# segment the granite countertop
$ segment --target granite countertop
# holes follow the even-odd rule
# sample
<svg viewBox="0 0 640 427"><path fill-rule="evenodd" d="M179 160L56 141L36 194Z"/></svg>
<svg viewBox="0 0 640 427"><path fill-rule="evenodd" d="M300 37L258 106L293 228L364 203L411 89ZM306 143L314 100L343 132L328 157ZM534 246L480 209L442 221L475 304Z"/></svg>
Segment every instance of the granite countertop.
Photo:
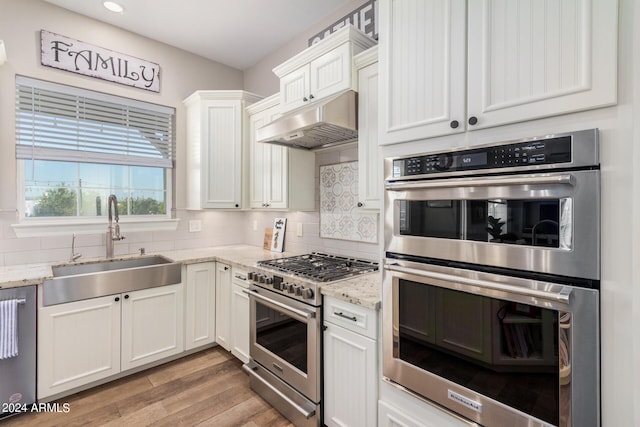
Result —
<svg viewBox="0 0 640 427"><path fill-rule="evenodd" d="M381 294L381 280L380 271L372 273L366 274L321 286L321 294L332 297L371 309L377 310L380 308Z"/></svg>
<svg viewBox="0 0 640 427"><path fill-rule="evenodd" d="M217 247L157 252L152 255L162 255L176 262L191 264L213 261L219 261L246 268L250 268L256 265L257 261L292 256L297 254L288 252L279 253L265 250L260 247L245 245L233 245ZM374 309L378 309L380 305L380 276L378 272L363 275L321 286L321 294L331 296L355 304ZM62 262L46 264L30 264L0 267L0 288L9 288L33 285L37 285L53 277L51 266L71 264ZM72 264L80 264L100 261L104 259L82 259ZM139 254L129 256L117 257L113 260L139 257Z"/></svg>

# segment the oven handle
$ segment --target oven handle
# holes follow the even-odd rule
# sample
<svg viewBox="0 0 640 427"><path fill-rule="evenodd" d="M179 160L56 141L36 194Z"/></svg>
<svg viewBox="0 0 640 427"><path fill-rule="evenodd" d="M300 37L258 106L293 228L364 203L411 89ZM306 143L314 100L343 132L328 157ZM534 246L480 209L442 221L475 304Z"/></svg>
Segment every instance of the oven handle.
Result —
<svg viewBox="0 0 640 427"><path fill-rule="evenodd" d="M454 280L450 275L404 267L394 264L390 265L383 267L388 270L403 273L411 274L424 277L451 282L461 283L466 285L475 286L487 289L502 291L560 302L569 305L572 292L571 286L563 286L561 292L550 292L532 289L524 289L520 287L482 280L475 279L456 276Z"/></svg>
<svg viewBox="0 0 640 427"><path fill-rule="evenodd" d="M243 370L248 374L254 378L258 380L271 391L276 394L299 412L306 419L308 419L315 415L315 408L309 411L302 407L298 404L259 375L254 372L257 366L251 366L251 362L242 366Z"/></svg>
<svg viewBox="0 0 640 427"><path fill-rule="evenodd" d="M437 188L470 187L512 186L521 185L574 185L574 177L568 173L564 175L546 176L511 177L505 178L500 177L496 178L453 179L413 182L397 182L387 183L384 187L388 190L396 191Z"/></svg>
<svg viewBox="0 0 640 427"><path fill-rule="evenodd" d="M268 304L279 308L285 311L289 314L293 314L305 319L314 318L316 313L296 309L287 305L272 299L259 294L256 290L251 289L245 292L251 297L254 297Z"/></svg>

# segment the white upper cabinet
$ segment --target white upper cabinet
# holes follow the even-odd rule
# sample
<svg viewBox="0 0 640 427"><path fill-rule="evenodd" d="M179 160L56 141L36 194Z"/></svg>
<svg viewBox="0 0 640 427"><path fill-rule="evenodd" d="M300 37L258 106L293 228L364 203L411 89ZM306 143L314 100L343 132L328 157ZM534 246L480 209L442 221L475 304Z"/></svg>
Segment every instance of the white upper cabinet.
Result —
<svg viewBox="0 0 640 427"><path fill-rule="evenodd" d="M615 104L617 99L617 0L571 0L555 1L493 0L493 1L469 1L468 76L468 119L477 118L476 126L469 121L469 129L487 127Z"/></svg>
<svg viewBox="0 0 640 427"><path fill-rule="evenodd" d="M187 111L187 205L187 209L218 208L242 208L245 203L246 184L243 179L243 146L248 142L248 125L245 107L262 98L244 91L197 91L184 101Z"/></svg>
<svg viewBox="0 0 640 427"><path fill-rule="evenodd" d="M381 0L379 4L380 16L379 64L380 76L380 145L389 144L464 131L466 72L465 48L466 42L466 25L465 0L425 0L409 2L405 0Z"/></svg>
<svg viewBox="0 0 640 427"><path fill-rule="evenodd" d="M378 144L378 119L379 115L378 100L378 48L374 47L354 57L354 61L358 74L358 120L359 124L358 141L358 206L363 209L377 210L381 208L383 184L383 162L380 148Z"/></svg>
<svg viewBox="0 0 640 427"><path fill-rule="evenodd" d="M258 143L255 138L257 129L268 124L280 115L279 95L275 94L247 108L249 115L249 180L250 184L249 193L249 208L288 210L315 210L315 154L309 150L293 149L273 144Z"/></svg>
<svg viewBox="0 0 640 427"><path fill-rule="evenodd" d="M282 64L274 68L273 72L280 78L280 111L283 113L348 89L356 89L356 79L352 61L354 55L376 44L374 40L352 26L346 26L316 44L311 46Z"/></svg>
<svg viewBox="0 0 640 427"><path fill-rule="evenodd" d="M427 0L416 2L397 0L380 0L380 50L381 144L390 144L529 120L615 104L617 92L617 0L569 0L565 1L497 0L472 1L456 0Z"/></svg>

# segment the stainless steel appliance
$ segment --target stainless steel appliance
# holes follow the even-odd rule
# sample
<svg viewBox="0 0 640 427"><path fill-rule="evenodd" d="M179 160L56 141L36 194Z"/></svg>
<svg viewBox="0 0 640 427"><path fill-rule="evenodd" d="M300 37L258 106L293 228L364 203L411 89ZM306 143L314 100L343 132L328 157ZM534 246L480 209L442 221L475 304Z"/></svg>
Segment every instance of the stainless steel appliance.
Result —
<svg viewBox="0 0 640 427"><path fill-rule="evenodd" d="M321 337L322 297L319 291L322 284L377 270L377 263L315 252L314 253L259 262L256 270L247 274L251 285L248 292L250 300L250 362L243 366L250 376L250 386L298 426L320 426L322 421L321 400L321 361L322 354Z"/></svg>
<svg viewBox="0 0 640 427"><path fill-rule="evenodd" d="M488 426L599 426L599 360L600 198L597 130L589 130L385 160L385 258L383 286L383 375L387 381L433 401L477 423Z"/></svg>
<svg viewBox="0 0 640 427"><path fill-rule="evenodd" d="M0 359L0 419L15 414L31 410L31 406L36 400L36 285L16 288L0 289L0 301L9 301L14 302L17 313L17 355ZM6 332L3 325L0 330Z"/></svg>
<svg viewBox="0 0 640 427"><path fill-rule="evenodd" d="M357 136L357 93L352 90L347 90L336 95L292 111L266 125L258 129L256 134L257 142L277 144L295 148L310 149L324 148L356 140Z"/></svg>

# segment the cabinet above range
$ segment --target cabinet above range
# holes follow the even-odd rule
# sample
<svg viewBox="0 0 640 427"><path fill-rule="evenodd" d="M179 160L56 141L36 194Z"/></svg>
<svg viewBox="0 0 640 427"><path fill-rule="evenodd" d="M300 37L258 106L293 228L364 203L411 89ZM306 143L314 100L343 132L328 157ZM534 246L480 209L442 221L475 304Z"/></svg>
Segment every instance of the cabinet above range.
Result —
<svg viewBox="0 0 640 427"><path fill-rule="evenodd" d="M307 105L327 97L349 89L357 90L357 80L356 71L353 65L353 56L375 45L377 42L350 25L337 31L320 42L309 47L272 70L280 79L280 102L281 114L302 106Z"/></svg>

